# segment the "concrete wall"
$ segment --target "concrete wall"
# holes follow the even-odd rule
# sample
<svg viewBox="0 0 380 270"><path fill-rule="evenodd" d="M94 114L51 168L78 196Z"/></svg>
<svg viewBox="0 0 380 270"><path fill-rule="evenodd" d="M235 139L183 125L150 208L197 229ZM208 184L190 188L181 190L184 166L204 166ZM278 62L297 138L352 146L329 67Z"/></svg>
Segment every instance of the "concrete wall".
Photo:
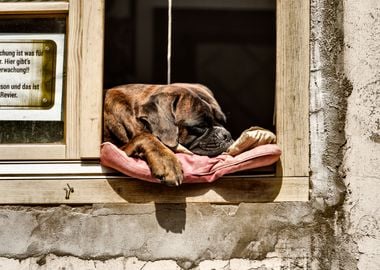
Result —
<svg viewBox="0 0 380 270"><path fill-rule="evenodd" d="M77 207L62 206L42 207L0 206L0 269L169 269L232 269L237 270L260 269L380 269L380 197L377 193L380 189L380 101L380 0L311 0L312 8L311 35L311 53L312 59L310 77L311 177L312 195L309 203L279 203L224 205L201 204L175 205L93 205Z"/></svg>

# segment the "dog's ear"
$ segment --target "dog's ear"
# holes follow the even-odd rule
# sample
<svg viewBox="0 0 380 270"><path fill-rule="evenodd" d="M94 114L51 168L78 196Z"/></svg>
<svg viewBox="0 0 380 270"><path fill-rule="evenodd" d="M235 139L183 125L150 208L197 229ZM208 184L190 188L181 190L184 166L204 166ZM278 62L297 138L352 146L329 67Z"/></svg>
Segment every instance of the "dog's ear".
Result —
<svg viewBox="0 0 380 270"><path fill-rule="evenodd" d="M225 115L222 111L219 105L215 102L216 103L212 103L211 105L214 115L215 119L217 119L220 124L226 124L227 120Z"/></svg>
<svg viewBox="0 0 380 270"><path fill-rule="evenodd" d="M199 98L210 107L210 110L215 120L220 124L226 124L226 117L224 113L222 112L221 108L215 99L213 95L205 95L202 93L197 95L199 96Z"/></svg>
<svg viewBox="0 0 380 270"><path fill-rule="evenodd" d="M214 119L220 124L225 124L227 120L225 115L222 111L220 106L216 100L212 91L207 87L201 84L193 84L195 85L191 85L192 90L206 103L211 107L211 109Z"/></svg>
<svg viewBox="0 0 380 270"><path fill-rule="evenodd" d="M164 94L158 94L150 97L147 103L143 104L140 112L138 118L146 127L152 134L159 138L162 143L171 148L175 148L178 144L178 128L175 124L175 120L172 109L172 100L171 96Z"/></svg>

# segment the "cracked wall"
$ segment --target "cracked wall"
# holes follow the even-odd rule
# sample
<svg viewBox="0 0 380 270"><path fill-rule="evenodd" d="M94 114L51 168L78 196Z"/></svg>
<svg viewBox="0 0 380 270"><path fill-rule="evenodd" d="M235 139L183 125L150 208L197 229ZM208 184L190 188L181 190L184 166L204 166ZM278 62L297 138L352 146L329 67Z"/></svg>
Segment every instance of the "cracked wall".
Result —
<svg viewBox="0 0 380 270"><path fill-rule="evenodd" d="M227 205L197 204L153 205L91 205L78 207L60 206L44 207L0 206L0 269L219 269L380 269L380 200L377 193L379 189L380 133L379 100L380 76L380 2L376 0L311 0L311 7L310 133L311 141L311 201L306 203L278 203Z"/></svg>

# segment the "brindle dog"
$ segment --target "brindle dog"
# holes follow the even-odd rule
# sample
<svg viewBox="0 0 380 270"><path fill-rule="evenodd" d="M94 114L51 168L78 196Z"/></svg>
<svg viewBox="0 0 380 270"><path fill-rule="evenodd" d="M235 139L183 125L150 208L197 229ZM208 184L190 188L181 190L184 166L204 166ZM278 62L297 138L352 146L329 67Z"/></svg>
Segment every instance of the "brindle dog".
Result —
<svg viewBox="0 0 380 270"><path fill-rule="evenodd" d="M112 142L123 150L129 155L139 155L147 161L153 175L168 185L180 185L183 179L182 168L174 153L179 149L187 149L196 154L202 155L215 156L225 151L233 142L230 134L222 125L227 121L225 116L210 90L205 86L198 84L187 84L178 83L167 85L155 85L135 84L123 85L107 90L105 98L104 113L104 141Z"/></svg>

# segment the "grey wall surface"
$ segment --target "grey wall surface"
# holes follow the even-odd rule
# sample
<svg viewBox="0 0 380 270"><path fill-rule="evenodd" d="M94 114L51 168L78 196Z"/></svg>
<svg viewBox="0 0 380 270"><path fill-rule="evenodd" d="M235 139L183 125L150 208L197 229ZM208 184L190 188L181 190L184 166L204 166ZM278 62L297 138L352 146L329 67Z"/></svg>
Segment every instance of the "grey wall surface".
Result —
<svg viewBox="0 0 380 270"><path fill-rule="evenodd" d="M311 0L311 64L310 77L311 201L304 203L273 203L226 205L198 204L158 205L93 205L77 207L61 206L42 207L0 206L0 269L209 269L367 269L380 269L380 199L378 193L380 189L379 167L380 161L380 0Z"/></svg>

